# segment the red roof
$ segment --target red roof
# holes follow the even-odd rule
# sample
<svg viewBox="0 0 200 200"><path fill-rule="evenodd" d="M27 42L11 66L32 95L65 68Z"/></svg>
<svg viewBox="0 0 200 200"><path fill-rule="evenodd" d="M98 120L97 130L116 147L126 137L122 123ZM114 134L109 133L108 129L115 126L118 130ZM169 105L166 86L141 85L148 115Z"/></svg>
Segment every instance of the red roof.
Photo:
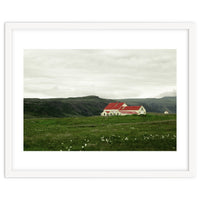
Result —
<svg viewBox="0 0 200 200"><path fill-rule="evenodd" d="M109 109L108 110L116 109L120 109L124 103L122 102L118 102L114 103L110 103L103 109L105 110Z"/></svg>
<svg viewBox="0 0 200 200"><path fill-rule="evenodd" d="M119 109L122 110L139 110L141 106L126 106L126 107Z"/></svg>

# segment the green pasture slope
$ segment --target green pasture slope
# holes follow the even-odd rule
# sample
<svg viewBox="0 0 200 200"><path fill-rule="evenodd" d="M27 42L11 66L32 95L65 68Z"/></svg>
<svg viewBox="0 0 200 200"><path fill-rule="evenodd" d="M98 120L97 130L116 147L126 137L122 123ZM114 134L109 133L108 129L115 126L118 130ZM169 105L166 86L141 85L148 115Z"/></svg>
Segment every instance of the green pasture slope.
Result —
<svg viewBox="0 0 200 200"><path fill-rule="evenodd" d="M148 114L145 116L121 116L103 117L99 116L83 117L52 118L40 118L24 119L24 150L27 151L176 151L176 114L171 114L167 115L161 114Z"/></svg>

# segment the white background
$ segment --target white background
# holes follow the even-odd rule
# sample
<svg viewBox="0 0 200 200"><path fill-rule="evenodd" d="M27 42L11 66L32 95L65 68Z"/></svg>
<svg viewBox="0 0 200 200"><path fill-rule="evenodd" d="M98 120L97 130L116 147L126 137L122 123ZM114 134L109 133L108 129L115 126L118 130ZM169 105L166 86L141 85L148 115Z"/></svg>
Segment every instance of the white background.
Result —
<svg viewBox="0 0 200 200"><path fill-rule="evenodd" d="M33 179L26 178L22 179L4 179L4 152L3 148L4 144L3 127L3 98L1 98L1 125L1 148L0 159L2 164L0 166L0 198L5 200L16 199L24 200L27 199L33 200L48 199L100 199L137 199L159 200L157 199L167 200L180 199L185 200L189 199L196 200L200 200L199 184L200 186L200 177L198 171L196 177L192 178L160 178L104 179L50 179ZM1 38L1 47L0 51L1 69L1 93L3 97L3 61L4 57L3 50L3 23L6 21L134 21L138 22L145 21L171 22L186 21L194 21L198 27L200 24L200 15L198 1L192 0L170 0L166 1L154 0L147 0L133 1L103 0L99 1L93 0L75 0L71 1L63 0L49 1L43 0L36 0L32 1L28 0L4 0L0 2ZM199 149L200 141L197 141L197 150L199 155ZM197 159L197 170L200 170L199 163L199 159ZM200 111L197 104L196 111ZM197 48L200 45L197 39ZM199 100L199 94L196 103ZM198 127L197 133L200 131Z"/></svg>

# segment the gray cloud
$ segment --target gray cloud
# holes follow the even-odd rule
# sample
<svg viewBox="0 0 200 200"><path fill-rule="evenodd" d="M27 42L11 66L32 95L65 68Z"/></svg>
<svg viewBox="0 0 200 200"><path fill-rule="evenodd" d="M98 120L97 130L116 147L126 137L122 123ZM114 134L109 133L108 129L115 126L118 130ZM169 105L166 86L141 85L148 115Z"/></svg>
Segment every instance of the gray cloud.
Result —
<svg viewBox="0 0 200 200"><path fill-rule="evenodd" d="M169 96L176 96L176 90L171 90L173 91L168 91L160 94L156 97L159 98Z"/></svg>
<svg viewBox="0 0 200 200"><path fill-rule="evenodd" d="M48 98L57 97L73 97L91 95L96 95L105 98L134 98L157 97L161 94L165 94L169 91L176 91L176 50L171 49L165 50L158 50L24 50L24 96L27 97ZM175 93L170 94L175 95Z"/></svg>

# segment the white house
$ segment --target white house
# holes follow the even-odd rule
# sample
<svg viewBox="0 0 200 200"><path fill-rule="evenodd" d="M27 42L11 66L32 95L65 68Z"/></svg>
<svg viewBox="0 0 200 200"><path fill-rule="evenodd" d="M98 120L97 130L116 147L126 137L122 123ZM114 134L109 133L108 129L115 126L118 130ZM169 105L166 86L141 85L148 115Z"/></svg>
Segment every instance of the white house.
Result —
<svg viewBox="0 0 200 200"><path fill-rule="evenodd" d="M106 106L101 114L101 116L106 116L123 115L121 116L128 115L134 115L132 114L141 115L146 115L146 111L144 107L142 106L127 106L125 103L121 102L117 102L115 103L110 103Z"/></svg>

